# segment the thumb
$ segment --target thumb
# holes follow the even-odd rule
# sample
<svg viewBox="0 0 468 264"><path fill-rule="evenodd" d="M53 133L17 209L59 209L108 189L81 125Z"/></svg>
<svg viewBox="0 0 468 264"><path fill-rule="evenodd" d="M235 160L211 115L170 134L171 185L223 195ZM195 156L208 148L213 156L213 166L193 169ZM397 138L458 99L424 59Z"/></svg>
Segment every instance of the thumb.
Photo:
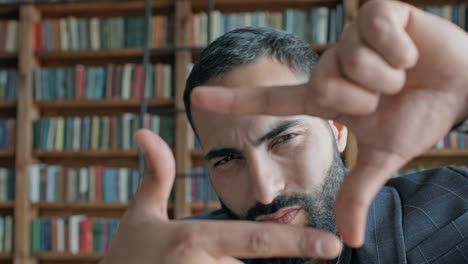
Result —
<svg viewBox="0 0 468 264"><path fill-rule="evenodd" d="M133 200L130 209L138 211L138 217L142 217L146 216L151 217L155 217L162 219L167 219L167 205L170 193L172 188L175 175L175 161L171 150L167 144L158 136L149 130L145 129L139 129L135 135L135 138L143 153L145 160L145 170L141 182L140 187Z"/></svg>
<svg viewBox="0 0 468 264"><path fill-rule="evenodd" d="M374 149L370 150L364 148L359 150L357 162L355 166L345 178L338 195L336 207L336 221L337 227L345 243L352 247L360 247L364 243L365 233L369 207L377 194L382 187L395 173L405 162L405 159L394 153Z"/></svg>

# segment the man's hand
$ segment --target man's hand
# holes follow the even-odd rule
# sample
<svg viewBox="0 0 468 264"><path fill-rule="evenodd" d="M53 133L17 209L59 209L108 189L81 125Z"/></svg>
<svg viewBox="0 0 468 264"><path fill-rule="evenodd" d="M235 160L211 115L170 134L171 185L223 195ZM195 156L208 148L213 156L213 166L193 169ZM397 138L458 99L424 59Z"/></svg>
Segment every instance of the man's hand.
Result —
<svg viewBox="0 0 468 264"><path fill-rule="evenodd" d="M144 152L146 168L140 187L129 208L123 217L115 237L102 263L122 264L135 263L141 264L154 263L167 263L176 264L180 263L203 264L219 263L232 264L241 262L234 258L298 257L335 258L341 252L341 243L336 236L308 228L304 228L271 224L231 221L169 221L167 214L167 203L174 180L175 170L175 164L172 152L162 139L147 130L140 130L136 135L136 140Z"/></svg>
<svg viewBox="0 0 468 264"><path fill-rule="evenodd" d="M370 1L361 9L356 20L347 28L338 44L326 52L321 58L307 84L287 87L270 87L250 89L232 89L207 87L194 89L192 96L193 104L208 110L229 114L261 114L284 115L309 114L339 121L347 126L355 133L358 143L359 152L356 166L345 179L338 196L336 211L337 226L345 242L350 246L359 247L363 244L368 207L379 190L396 171L411 159L425 151L446 134L452 126L463 119L468 113L468 35L456 26L445 20L421 11L415 7L396 1Z"/></svg>

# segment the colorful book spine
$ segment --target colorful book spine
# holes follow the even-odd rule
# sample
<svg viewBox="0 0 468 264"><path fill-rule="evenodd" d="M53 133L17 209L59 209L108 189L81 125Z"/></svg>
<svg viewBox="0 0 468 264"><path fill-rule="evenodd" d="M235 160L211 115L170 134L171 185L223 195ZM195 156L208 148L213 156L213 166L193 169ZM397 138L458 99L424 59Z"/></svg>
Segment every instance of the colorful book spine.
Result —
<svg viewBox="0 0 468 264"><path fill-rule="evenodd" d="M209 37L207 32L208 26L208 17L207 13L199 13L191 16L189 20L191 31L190 41L193 46L206 46L208 42L212 41L223 34L234 29L247 26L262 27L271 27L291 33L306 41L316 44L325 44L335 42L343 29L344 23L343 5L339 4L334 7L315 7L309 10L297 9L288 9L283 12L271 12L263 11L236 13L228 13L224 14L217 10L211 13L211 34Z"/></svg>
<svg viewBox="0 0 468 264"><path fill-rule="evenodd" d="M111 64L106 66L88 66L78 65L73 68L42 68L35 71L33 81L34 99L39 101L44 100L84 100L127 99L140 99L144 91L147 98L171 98L174 96L173 87L173 74L172 65L168 64L162 64L148 65L146 76L145 90L143 87L143 74L144 72L142 64L135 64L115 65ZM2 95L2 74L0 70L0 100Z"/></svg>
<svg viewBox="0 0 468 264"><path fill-rule="evenodd" d="M202 167L198 167L196 168L192 168L187 178L186 199L191 202L200 202L204 203L215 202L219 202L219 199L211 184L208 173L207 169Z"/></svg>
<svg viewBox="0 0 468 264"><path fill-rule="evenodd" d="M12 101L16 100L17 96L18 84L18 77L17 70L15 69L0 69L0 101Z"/></svg>
<svg viewBox="0 0 468 264"><path fill-rule="evenodd" d="M15 197L14 198L15 188L15 170L11 168L0 168L0 201L13 201Z"/></svg>
<svg viewBox="0 0 468 264"><path fill-rule="evenodd" d="M74 117L65 117L43 118L36 120L33 125L33 146L35 150L58 151L68 150L69 151L94 151L127 150L136 149L136 143L134 140L134 134L138 128L144 127L151 129L154 133L158 134L170 145L174 145L174 119L166 116L146 115L142 124L139 115L127 113L119 117L114 116Z"/></svg>
<svg viewBox="0 0 468 264"><path fill-rule="evenodd" d="M32 48L36 50L57 51L102 50L133 48L139 48L143 47L144 37L144 17L138 17L85 18L84 18L67 17L56 19L45 19L34 23L33 30L33 37ZM171 46L173 42L173 37L172 33L174 24L172 16L152 16L150 23L150 35L149 40L151 48L161 48Z"/></svg>
<svg viewBox="0 0 468 264"><path fill-rule="evenodd" d="M11 150L15 148L16 140L16 121L15 119L5 118L0 118L0 150Z"/></svg>
<svg viewBox="0 0 468 264"><path fill-rule="evenodd" d="M79 202L102 203L127 203L131 200L138 189L140 181L140 175L136 169L128 168L110 168L99 166L90 167L72 168L51 165L39 164L30 165L29 173L30 181L30 199L33 203L44 202L52 203L59 202L65 202L70 203ZM0 184L2 178L0 170Z"/></svg>
<svg viewBox="0 0 468 264"><path fill-rule="evenodd" d="M53 217L55 218L36 218L31 221L31 251L34 253L48 252L53 253L70 253L74 254L101 253L107 249L118 227L119 220L110 218L88 218L82 215L75 215L65 218ZM2 219L0 216L0 224Z"/></svg>
<svg viewBox="0 0 468 264"><path fill-rule="evenodd" d="M433 147L433 149L445 149L449 148L453 149L462 148L468 148L468 134L461 133L455 132L450 132L450 133L436 143Z"/></svg>
<svg viewBox="0 0 468 264"><path fill-rule="evenodd" d="M0 253L12 253L13 249L13 244L14 224L13 217L11 216L0 216Z"/></svg>
<svg viewBox="0 0 468 264"><path fill-rule="evenodd" d="M19 25L18 21L14 20L0 20L0 52L5 53L13 53L17 52L19 43L19 32L18 34Z"/></svg>

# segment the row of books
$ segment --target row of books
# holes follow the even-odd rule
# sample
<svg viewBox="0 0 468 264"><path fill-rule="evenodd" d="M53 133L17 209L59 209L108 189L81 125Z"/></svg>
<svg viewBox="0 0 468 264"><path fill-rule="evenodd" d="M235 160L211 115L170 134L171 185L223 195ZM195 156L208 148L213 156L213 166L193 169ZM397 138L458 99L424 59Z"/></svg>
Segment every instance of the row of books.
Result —
<svg viewBox="0 0 468 264"><path fill-rule="evenodd" d="M18 78L17 71L16 69L0 69L0 100L9 100L7 101L15 100L17 97Z"/></svg>
<svg viewBox="0 0 468 264"><path fill-rule="evenodd" d="M294 34L306 41L317 44L323 44L336 42L339 35L343 29L344 21L343 5L339 4L334 8L324 7L313 8L309 10L293 9L288 9L284 12L272 12L264 11L224 14L219 11L213 11L211 14L211 32L210 41L233 29L246 26L265 27L270 27L286 31ZM194 46L206 46L208 42L208 17L207 13L200 13L191 17L190 21L191 31L191 44Z"/></svg>
<svg viewBox="0 0 468 264"><path fill-rule="evenodd" d="M57 19L45 19L34 24L33 31L33 50L61 51L96 50L118 49L127 48L143 47L145 34L144 29L145 24L144 17L84 18L69 17ZM148 40L151 47L156 48L166 47L171 45L173 38L173 16L155 16L151 18L150 26L150 36Z"/></svg>
<svg viewBox="0 0 468 264"><path fill-rule="evenodd" d="M42 68L34 72L34 96L35 100L58 100L81 99L101 100L106 99L122 99L141 98L144 91L146 94L146 98L170 98L173 96L172 81L172 65L166 64L162 64L148 65L146 76L145 91L143 90L144 66L139 64L111 65L105 66L88 66L78 65L73 68Z"/></svg>
<svg viewBox="0 0 468 264"><path fill-rule="evenodd" d="M112 168L99 166L76 168L66 168L59 166L40 164L35 164L30 167L30 198L32 202L89 202L126 203L130 201L137 190L139 185L140 175L136 169L126 168Z"/></svg>
<svg viewBox="0 0 468 264"><path fill-rule="evenodd" d="M461 133L457 132L450 132L449 134L442 139L437 142L433 147L435 149L456 148L468 148L468 134Z"/></svg>
<svg viewBox="0 0 468 264"><path fill-rule="evenodd" d="M11 53L17 52L19 40L18 42L19 35L18 32L19 27L18 26L18 21L14 20L0 20L0 52Z"/></svg>
<svg viewBox="0 0 468 264"><path fill-rule="evenodd" d="M9 150L14 149L16 140L16 120L11 118L0 118L0 150Z"/></svg>
<svg viewBox="0 0 468 264"><path fill-rule="evenodd" d="M464 3L463 4L453 5L435 6L431 6L423 7L424 12L425 11L444 18L458 25L468 31L468 4Z"/></svg>
<svg viewBox="0 0 468 264"><path fill-rule="evenodd" d="M12 216L0 216L0 253L11 253L13 248L13 232L14 224Z"/></svg>
<svg viewBox="0 0 468 264"><path fill-rule="evenodd" d="M88 218L82 215L75 215L65 218L36 218L32 220L31 225L32 248L31 249L33 253L47 252L58 253L69 253L76 254L104 252L110 244L119 224L119 220L111 218Z"/></svg>
<svg viewBox="0 0 468 264"><path fill-rule="evenodd" d="M0 168L0 201L10 201L14 200L15 186L15 170L11 168Z"/></svg>
<svg viewBox="0 0 468 264"><path fill-rule="evenodd" d="M120 116L57 117L51 118L42 118L34 122L33 127L34 140L33 141L33 148L36 150L59 151L66 150L78 151L87 150L128 150L137 148L134 139L134 134L140 127L145 127L160 135L169 145L174 145L174 119L170 117L151 115L145 115L142 125L139 115L127 113Z"/></svg>
<svg viewBox="0 0 468 264"><path fill-rule="evenodd" d="M208 173L207 169L202 167L192 168L186 183L187 186L186 191L186 197L187 201L194 202L200 202L220 201L214 189L211 184Z"/></svg>

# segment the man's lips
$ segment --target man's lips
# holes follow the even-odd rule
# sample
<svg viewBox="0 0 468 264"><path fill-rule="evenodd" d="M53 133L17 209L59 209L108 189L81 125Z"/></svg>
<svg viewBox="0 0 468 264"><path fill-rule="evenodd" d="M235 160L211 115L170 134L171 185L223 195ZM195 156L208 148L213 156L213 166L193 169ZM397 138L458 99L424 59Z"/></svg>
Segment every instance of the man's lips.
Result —
<svg viewBox="0 0 468 264"><path fill-rule="evenodd" d="M297 214L302 208L303 207L289 207L287 208L283 208L279 210L273 214L265 215L260 216L256 218L256 221L264 221L280 223L284 224L288 224L292 222L295 218Z"/></svg>

